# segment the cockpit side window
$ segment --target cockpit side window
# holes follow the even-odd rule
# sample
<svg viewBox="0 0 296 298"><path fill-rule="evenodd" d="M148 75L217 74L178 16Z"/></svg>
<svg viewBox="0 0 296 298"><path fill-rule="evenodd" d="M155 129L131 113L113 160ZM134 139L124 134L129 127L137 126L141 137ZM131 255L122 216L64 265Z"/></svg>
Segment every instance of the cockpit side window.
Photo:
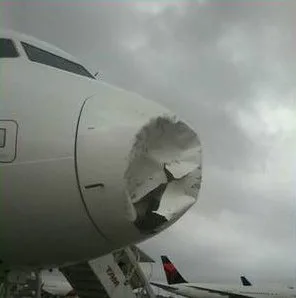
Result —
<svg viewBox="0 0 296 298"><path fill-rule="evenodd" d="M12 40L10 39L4 38L0 38L0 58L14 58L19 56L19 54Z"/></svg>
<svg viewBox="0 0 296 298"><path fill-rule="evenodd" d="M29 59L32 61L50 66L70 72L80 75L92 78L94 79L94 76L89 73L83 66L77 63L71 61L34 46L30 44L23 42L21 42L22 45Z"/></svg>

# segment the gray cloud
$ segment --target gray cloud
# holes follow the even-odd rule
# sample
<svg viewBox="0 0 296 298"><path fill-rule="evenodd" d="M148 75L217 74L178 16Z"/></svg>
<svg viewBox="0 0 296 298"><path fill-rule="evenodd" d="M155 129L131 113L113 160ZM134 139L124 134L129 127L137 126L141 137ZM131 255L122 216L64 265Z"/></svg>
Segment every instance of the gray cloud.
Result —
<svg viewBox="0 0 296 298"><path fill-rule="evenodd" d="M293 1L272 2L236 1L204 1L199 5L192 2L168 3L124 3L92 1L72 3L68 2L27 1L10 4L1 3L1 25L27 33L57 45L79 58L93 69L101 68L107 81L139 93L151 99L162 103L178 113L194 126L200 134L204 149L204 180L199 203L172 228L142 245L155 259L161 254L169 254L187 278L193 281L239 282L238 275L242 273L248 274L257 282L282 282L288 284L295 282L296 275L295 250L296 246L295 155L296 106L295 78L296 68L295 17L296 7ZM159 267L155 267L153 279L164 278Z"/></svg>

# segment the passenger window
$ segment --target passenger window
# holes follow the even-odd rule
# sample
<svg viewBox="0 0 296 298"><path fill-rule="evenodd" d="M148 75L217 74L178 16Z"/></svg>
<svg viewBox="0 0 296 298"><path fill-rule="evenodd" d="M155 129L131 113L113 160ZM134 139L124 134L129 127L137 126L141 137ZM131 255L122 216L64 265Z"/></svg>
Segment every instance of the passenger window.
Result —
<svg viewBox="0 0 296 298"><path fill-rule="evenodd" d="M11 58L18 57L19 55L15 46L12 40L11 39L1 38L0 39L0 58Z"/></svg>
<svg viewBox="0 0 296 298"><path fill-rule="evenodd" d="M94 76L89 73L82 65L76 63L61 57L46 51L29 44L24 42L21 42L27 55L30 60L39 63L54 67L60 69L77 74L84 76L89 77L94 79Z"/></svg>

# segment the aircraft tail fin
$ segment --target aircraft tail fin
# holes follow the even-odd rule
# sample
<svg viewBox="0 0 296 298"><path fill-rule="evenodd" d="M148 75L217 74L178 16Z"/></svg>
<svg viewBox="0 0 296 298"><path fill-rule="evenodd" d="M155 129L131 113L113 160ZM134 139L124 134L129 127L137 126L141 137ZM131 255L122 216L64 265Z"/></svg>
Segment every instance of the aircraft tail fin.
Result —
<svg viewBox="0 0 296 298"><path fill-rule="evenodd" d="M161 256L161 258L163 266L166 276L167 281L169 285L183 283L187 283L187 282L178 271L172 262L171 262L167 256Z"/></svg>
<svg viewBox="0 0 296 298"><path fill-rule="evenodd" d="M252 286L252 284L245 276L241 276L240 278L243 285L244 286Z"/></svg>

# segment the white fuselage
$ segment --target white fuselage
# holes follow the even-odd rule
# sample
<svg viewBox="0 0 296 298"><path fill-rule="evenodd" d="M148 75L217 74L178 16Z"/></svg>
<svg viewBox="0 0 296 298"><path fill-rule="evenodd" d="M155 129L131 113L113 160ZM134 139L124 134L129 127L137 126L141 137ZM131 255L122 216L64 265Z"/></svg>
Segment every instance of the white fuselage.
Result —
<svg viewBox="0 0 296 298"><path fill-rule="evenodd" d="M48 281L44 283L42 289L43 291L52 295L55 297L66 297L71 295L72 298L77 297L79 296L72 294L73 289L69 283L60 281Z"/></svg>
<svg viewBox="0 0 296 298"><path fill-rule="evenodd" d="M187 283L185 284L180 284L171 286L176 289L171 291L168 287L166 290L173 293L187 297L194 298L202 298L227 297L226 294L213 293L216 291L221 291L225 293L228 293L228 297L239 297L265 298L272 297L287 298L296 297L296 293L295 289L277 288L272 288L252 286L250 287L243 286L223 285L207 283ZM203 290L197 288L203 288ZM242 295L240 296L234 296L236 295Z"/></svg>
<svg viewBox="0 0 296 298"><path fill-rule="evenodd" d="M24 43L30 44L33 55L40 59L35 47L79 64L72 56L48 44L24 35L3 30L0 37L12 41L18 54L16 58L0 57L1 80L0 115L0 173L1 177L0 196L0 272L15 267L54 267L101 256L117 248L141 241L168 227L187 211L196 200L201 180L200 143L195 133L184 123L163 107L136 94L111 86L96 79L33 61L25 50ZM168 182L163 170L164 164L170 164L181 156L183 151L190 162L188 169L178 169L178 164L171 166L171 175L182 175L178 182ZM167 187L153 211L149 204L157 198L147 195L162 183L166 183ZM158 217L159 222L149 218Z"/></svg>

